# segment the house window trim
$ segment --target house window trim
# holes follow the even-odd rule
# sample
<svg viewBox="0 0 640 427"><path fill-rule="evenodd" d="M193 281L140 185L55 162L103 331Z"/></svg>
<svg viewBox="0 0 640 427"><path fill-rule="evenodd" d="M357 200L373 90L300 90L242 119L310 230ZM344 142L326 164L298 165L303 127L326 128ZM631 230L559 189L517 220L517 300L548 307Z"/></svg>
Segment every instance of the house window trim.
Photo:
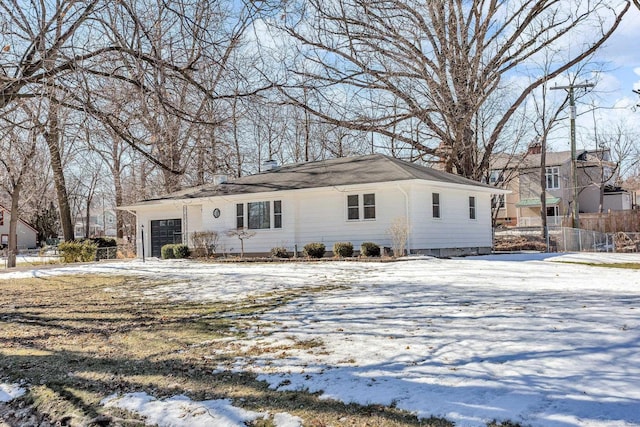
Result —
<svg viewBox="0 0 640 427"><path fill-rule="evenodd" d="M346 220L350 222L356 221L360 221L360 201L361 199L359 194L352 194L346 196L346 206L347 204ZM352 218L352 212L355 212L355 216ZM355 197L355 204L352 203L352 201Z"/></svg>
<svg viewBox="0 0 640 427"><path fill-rule="evenodd" d="M560 189L560 166L546 166L545 169L545 181L546 189L552 190L556 190ZM549 186L550 182L556 185L550 185Z"/></svg>
<svg viewBox="0 0 640 427"><path fill-rule="evenodd" d="M489 175L489 184L493 185L500 184L504 183L505 179L504 178L504 170L491 170L491 171Z"/></svg>
<svg viewBox="0 0 640 427"><path fill-rule="evenodd" d="M375 193L362 193L362 221L372 221L376 219L376 200ZM372 196L373 200L373 204L367 204L365 201L368 196ZM370 213L372 208L373 212L373 216L368 215L368 209Z"/></svg>
<svg viewBox="0 0 640 427"><path fill-rule="evenodd" d="M244 209L244 203L237 203L236 206L236 229L241 229L245 228Z"/></svg>
<svg viewBox="0 0 640 427"><path fill-rule="evenodd" d="M474 221L478 220L477 219L477 201L475 196L470 196L468 197L469 211L469 220Z"/></svg>
<svg viewBox="0 0 640 427"><path fill-rule="evenodd" d="M346 216L345 220L348 222L356 222L377 221L377 211L376 207L377 201L375 192L369 192L365 193L350 194L346 195ZM373 196L373 204L365 204L365 196ZM357 217L350 218L350 214L352 211L357 213ZM351 199L352 201L354 197L357 202L357 205L349 203ZM371 215L366 212L370 212L373 211L373 217L368 217L366 216Z"/></svg>
<svg viewBox="0 0 640 427"><path fill-rule="evenodd" d="M506 198L505 194L494 194L492 197L492 209L497 210L501 210L506 209Z"/></svg>
<svg viewBox="0 0 640 427"><path fill-rule="evenodd" d="M433 220L441 220L442 218L442 200L441 193L437 192L432 192L431 195L431 216ZM434 196L437 196L437 204L434 199L435 199ZM437 216L436 213L436 208L437 210Z"/></svg>
<svg viewBox="0 0 640 427"><path fill-rule="evenodd" d="M236 229L244 229L256 231L256 232L272 230L281 230L283 227L283 208L282 199L276 200L267 200L251 201L239 203L236 203ZM269 227L257 228L250 228L250 204L258 204L266 202L267 206ZM276 204L279 204L279 211L276 210Z"/></svg>
<svg viewBox="0 0 640 427"><path fill-rule="evenodd" d="M273 229L282 229L283 224L282 223L282 219L283 215L282 210L282 201L280 200L273 200L272 203L273 220L272 225L273 223Z"/></svg>
<svg viewBox="0 0 640 427"><path fill-rule="evenodd" d="M246 206L247 214L247 229L254 230L267 230L272 228L272 220L271 215L272 211L271 206L271 201L255 201L253 202L247 202ZM252 215L252 207L255 211Z"/></svg>

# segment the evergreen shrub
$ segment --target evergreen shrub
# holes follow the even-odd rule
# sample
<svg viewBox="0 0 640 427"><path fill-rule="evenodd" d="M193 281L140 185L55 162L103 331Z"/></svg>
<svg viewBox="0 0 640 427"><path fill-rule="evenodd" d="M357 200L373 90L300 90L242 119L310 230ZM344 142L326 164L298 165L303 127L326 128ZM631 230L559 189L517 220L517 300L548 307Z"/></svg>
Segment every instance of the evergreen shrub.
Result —
<svg viewBox="0 0 640 427"><path fill-rule="evenodd" d="M306 244L304 247L304 254L311 258L321 258L324 256L326 249L325 245L322 243L316 242Z"/></svg>
<svg viewBox="0 0 640 427"><path fill-rule="evenodd" d="M381 253L380 246L375 243L371 242L363 242L361 246L361 250L360 251L361 255L368 257L379 257Z"/></svg>
<svg viewBox="0 0 640 427"><path fill-rule="evenodd" d="M350 242L336 242L333 246L333 250L334 256L341 257L352 257L353 255L353 249L354 251L353 244Z"/></svg>
<svg viewBox="0 0 640 427"><path fill-rule="evenodd" d="M173 259L175 258L174 251L174 244L166 244L161 247L161 258L164 259Z"/></svg>
<svg viewBox="0 0 640 427"><path fill-rule="evenodd" d="M96 259L97 245L87 240L83 241L69 241L61 242L58 246L62 259L64 263L85 262L93 261Z"/></svg>
<svg viewBox="0 0 640 427"><path fill-rule="evenodd" d="M277 258L290 258L290 256L286 248L284 247L273 247L270 252L272 257Z"/></svg>
<svg viewBox="0 0 640 427"><path fill-rule="evenodd" d="M179 259L181 259L189 257L190 253L189 247L187 245L183 244L176 244L174 245L173 246L173 252L174 258Z"/></svg>

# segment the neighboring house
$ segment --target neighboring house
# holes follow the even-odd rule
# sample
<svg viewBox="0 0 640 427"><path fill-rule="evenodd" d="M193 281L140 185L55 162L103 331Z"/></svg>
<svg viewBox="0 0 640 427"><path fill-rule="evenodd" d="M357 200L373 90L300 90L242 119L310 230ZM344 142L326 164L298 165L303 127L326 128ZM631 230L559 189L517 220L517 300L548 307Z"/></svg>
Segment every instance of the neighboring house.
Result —
<svg viewBox="0 0 640 427"><path fill-rule="evenodd" d="M490 184L506 187L513 192L508 195L498 195L494 200L497 225L539 226L541 222L540 214L541 200L540 164L541 160L540 145L532 144L525 155L508 157L497 157L493 163ZM627 210L632 208L631 194L615 185L616 177L616 164L610 160L609 150L597 150L591 151L583 150L577 152L578 198L578 213L590 213L599 212L600 204L602 199L603 212L610 210ZM547 152L545 166L547 225L562 225L563 219L571 217L573 198L573 193L571 163L572 159L570 150L561 152Z"/></svg>
<svg viewBox="0 0 640 427"><path fill-rule="evenodd" d="M89 219L89 237L116 237L116 214L114 210L108 209L91 209ZM86 237L86 214L76 216L74 231L74 238L79 239Z"/></svg>
<svg viewBox="0 0 640 427"><path fill-rule="evenodd" d="M274 247L285 247L291 252L301 252L306 243L322 242L330 252L335 242L351 242L357 251L363 242L373 242L383 247L393 246L388 229L398 218L406 220L410 231L407 243L408 252L443 256L462 254L489 253L492 247L491 194L507 192L457 176L378 154L366 156L343 158L276 167L266 172L216 184L211 184L185 190L119 208L136 212L139 233L144 230L144 244L147 256L160 256L160 249L166 243L189 242L190 233L197 231L215 231L219 236L218 252L240 253L240 240L228 234L230 230L245 229L256 235L244 241L244 253L267 254ZM138 255L143 252L138 240Z"/></svg>
<svg viewBox="0 0 640 427"><path fill-rule="evenodd" d="M17 249L32 249L37 247L37 230L23 220L18 219L17 230ZM9 243L9 226L11 211L0 204L0 243L4 249Z"/></svg>

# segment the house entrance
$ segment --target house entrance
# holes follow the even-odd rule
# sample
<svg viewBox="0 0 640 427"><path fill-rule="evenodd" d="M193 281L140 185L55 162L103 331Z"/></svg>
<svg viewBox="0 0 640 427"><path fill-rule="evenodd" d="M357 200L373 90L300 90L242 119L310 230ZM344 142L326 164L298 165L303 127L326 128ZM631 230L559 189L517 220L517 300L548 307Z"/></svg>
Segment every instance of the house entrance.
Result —
<svg viewBox="0 0 640 427"><path fill-rule="evenodd" d="M546 214L547 216L547 225L561 225L562 218L559 215L559 209L557 205L555 206L549 206L546 208L547 212Z"/></svg>
<svg viewBox="0 0 640 427"><path fill-rule="evenodd" d="M182 243L182 223L181 219L169 219L165 220L151 220L151 255L154 257L161 257L161 249L163 245L167 244Z"/></svg>

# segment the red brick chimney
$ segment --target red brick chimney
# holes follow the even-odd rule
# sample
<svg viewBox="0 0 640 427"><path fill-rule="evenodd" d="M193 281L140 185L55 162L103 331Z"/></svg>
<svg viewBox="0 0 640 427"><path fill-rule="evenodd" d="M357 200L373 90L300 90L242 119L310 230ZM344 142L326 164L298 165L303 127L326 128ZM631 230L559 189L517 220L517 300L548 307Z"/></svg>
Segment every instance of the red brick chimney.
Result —
<svg viewBox="0 0 640 427"><path fill-rule="evenodd" d="M531 142L528 147L527 153L530 154L541 154L542 148L542 147L541 143L536 140L536 141Z"/></svg>

